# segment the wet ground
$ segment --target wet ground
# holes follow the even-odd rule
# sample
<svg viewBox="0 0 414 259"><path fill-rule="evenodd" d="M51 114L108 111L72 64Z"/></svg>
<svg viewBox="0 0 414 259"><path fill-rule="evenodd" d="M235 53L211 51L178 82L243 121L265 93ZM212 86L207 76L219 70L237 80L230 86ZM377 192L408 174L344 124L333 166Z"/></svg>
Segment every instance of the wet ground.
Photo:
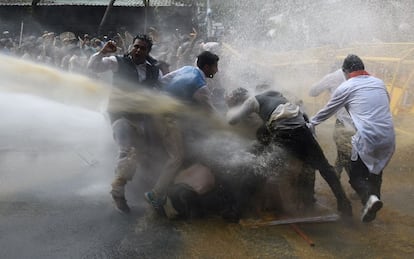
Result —
<svg viewBox="0 0 414 259"><path fill-rule="evenodd" d="M0 102L0 222L0 258L305 258L414 258L414 163L413 159L414 139L407 129L413 129L407 124L409 120L398 122L403 131L398 131L398 150L385 172L382 191L384 206L373 223L365 224L359 222L361 206L357 200L353 200L354 219L351 223L341 221L326 223L298 224L299 228L316 244L312 247L288 225L251 228L214 218L186 221L169 221L154 216L142 199L142 191L136 181L128 186L128 199L133 208L130 216L121 215L113 209L109 193L109 184L112 178L116 149L112 142L110 129L105 118L100 114L28 97L2 94ZM318 131L322 145L331 161L335 159L328 124ZM335 203L325 185L318 177L317 194L318 202L334 209ZM344 174L342 180L347 192L353 194Z"/></svg>

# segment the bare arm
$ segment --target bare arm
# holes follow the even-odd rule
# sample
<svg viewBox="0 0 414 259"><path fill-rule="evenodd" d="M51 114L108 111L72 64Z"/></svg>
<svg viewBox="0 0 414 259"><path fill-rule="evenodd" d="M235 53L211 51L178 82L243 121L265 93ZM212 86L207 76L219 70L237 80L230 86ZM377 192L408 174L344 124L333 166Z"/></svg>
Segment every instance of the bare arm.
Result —
<svg viewBox="0 0 414 259"><path fill-rule="evenodd" d="M227 115L226 115L228 123L233 125L237 123L242 119L255 112L257 113L259 110L259 104L256 98L254 97L250 97L240 106L234 108L228 111Z"/></svg>

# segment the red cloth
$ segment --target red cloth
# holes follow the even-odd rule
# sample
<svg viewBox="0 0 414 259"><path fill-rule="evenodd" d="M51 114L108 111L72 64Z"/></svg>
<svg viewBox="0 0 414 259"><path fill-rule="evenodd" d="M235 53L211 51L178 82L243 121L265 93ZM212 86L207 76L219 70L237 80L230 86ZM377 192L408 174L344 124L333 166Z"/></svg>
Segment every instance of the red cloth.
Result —
<svg viewBox="0 0 414 259"><path fill-rule="evenodd" d="M349 79L350 78L355 77L362 75L370 75L369 73L364 70L357 70L359 71L354 71L348 74Z"/></svg>

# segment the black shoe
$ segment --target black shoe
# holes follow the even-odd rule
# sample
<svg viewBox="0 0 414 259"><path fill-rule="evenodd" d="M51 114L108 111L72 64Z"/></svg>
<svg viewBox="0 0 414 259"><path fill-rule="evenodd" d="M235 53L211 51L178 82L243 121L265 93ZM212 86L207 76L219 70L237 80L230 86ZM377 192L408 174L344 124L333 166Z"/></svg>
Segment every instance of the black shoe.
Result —
<svg viewBox="0 0 414 259"><path fill-rule="evenodd" d="M121 197L115 196L112 193L112 197L115 204L116 209L120 212L126 214L128 214L130 212L130 208L127 204L125 197Z"/></svg>

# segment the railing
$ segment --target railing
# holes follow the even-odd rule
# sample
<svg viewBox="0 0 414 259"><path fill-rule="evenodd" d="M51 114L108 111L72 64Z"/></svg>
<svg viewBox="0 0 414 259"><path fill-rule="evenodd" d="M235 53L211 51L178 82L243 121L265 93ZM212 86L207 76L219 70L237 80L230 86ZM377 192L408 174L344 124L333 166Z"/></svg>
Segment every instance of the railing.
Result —
<svg viewBox="0 0 414 259"><path fill-rule="evenodd" d="M264 51L259 49L250 49L241 51L229 44L223 44L225 52L233 58L253 63L256 65L271 71L277 76L282 71L287 75L291 69L293 74L304 71L312 71L306 76L310 79L306 81L304 78L290 76L291 83L299 82L302 86L302 91L297 92L305 99L310 86L309 82L313 82L327 74L334 64L339 68L347 54L355 54L361 57L364 62L368 72L381 79L385 82L390 95L390 102L391 110L394 116L409 114L414 114L414 43L409 42L407 43L367 43L355 44L345 48L336 48L333 46L327 46L297 51L279 52Z"/></svg>

